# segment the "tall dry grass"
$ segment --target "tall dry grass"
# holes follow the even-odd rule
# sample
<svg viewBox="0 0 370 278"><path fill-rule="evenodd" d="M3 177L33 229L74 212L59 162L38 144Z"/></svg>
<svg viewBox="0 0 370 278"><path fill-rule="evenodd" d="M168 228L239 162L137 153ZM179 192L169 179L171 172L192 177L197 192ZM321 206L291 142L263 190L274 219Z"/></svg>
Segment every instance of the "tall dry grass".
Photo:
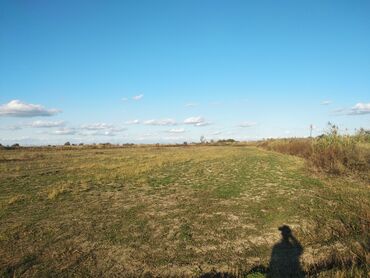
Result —
<svg viewBox="0 0 370 278"><path fill-rule="evenodd" d="M338 131L338 127L329 123L329 128L327 133L316 138L312 138L302 139L298 138L294 139L283 139L269 140L258 143L257 145L266 149L297 156L305 158L315 167L326 172L334 174L340 174L353 173L363 175L369 178L370 164L370 132L361 128L355 135L341 135Z"/></svg>

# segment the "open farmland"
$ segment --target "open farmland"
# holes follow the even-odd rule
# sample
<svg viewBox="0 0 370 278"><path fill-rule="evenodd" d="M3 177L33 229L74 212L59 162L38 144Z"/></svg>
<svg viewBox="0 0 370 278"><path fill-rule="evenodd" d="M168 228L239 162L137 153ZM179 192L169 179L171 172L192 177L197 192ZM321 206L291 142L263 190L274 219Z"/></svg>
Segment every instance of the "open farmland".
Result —
<svg viewBox="0 0 370 278"><path fill-rule="evenodd" d="M0 150L0 277L77 276L195 276L212 277L218 274L247 277L264 277L276 260L288 264L295 260L304 274L324 277L338 275L366 277L368 256L370 200L369 184L362 179L337 177L315 174L308 170L303 159L260 149L252 146L203 146L163 147L148 146L144 147L108 148L77 147ZM289 226L298 243L288 258L283 252L272 254L272 250L278 248L282 237L278 228L283 225Z"/></svg>

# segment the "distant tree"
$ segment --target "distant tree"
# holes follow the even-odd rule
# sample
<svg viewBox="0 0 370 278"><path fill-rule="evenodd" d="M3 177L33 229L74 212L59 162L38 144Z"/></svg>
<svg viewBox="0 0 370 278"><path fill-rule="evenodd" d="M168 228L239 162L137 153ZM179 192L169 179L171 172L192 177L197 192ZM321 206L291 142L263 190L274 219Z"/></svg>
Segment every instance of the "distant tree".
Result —
<svg viewBox="0 0 370 278"><path fill-rule="evenodd" d="M205 136L202 135L200 138L200 143L203 144L207 141L206 140Z"/></svg>
<svg viewBox="0 0 370 278"><path fill-rule="evenodd" d="M231 139L223 139L216 141L219 143L233 143L238 142L236 140L229 138Z"/></svg>
<svg viewBox="0 0 370 278"><path fill-rule="evenodd" d="M69 142L67 142L63 145L66 146L70 146L72 144Z"/></svg>
<svg viewBox="0 0 370 278"><path fill-rule="evenodd" d="M185 141L184 140L183 145L187 145L189 144Z"/></svg>
<svg viewBox="0 0 370 278"><path fill-rule="evenodd" d="M17 143L16 143L12 145L11 148L18 148L21 146Z"/></svg>

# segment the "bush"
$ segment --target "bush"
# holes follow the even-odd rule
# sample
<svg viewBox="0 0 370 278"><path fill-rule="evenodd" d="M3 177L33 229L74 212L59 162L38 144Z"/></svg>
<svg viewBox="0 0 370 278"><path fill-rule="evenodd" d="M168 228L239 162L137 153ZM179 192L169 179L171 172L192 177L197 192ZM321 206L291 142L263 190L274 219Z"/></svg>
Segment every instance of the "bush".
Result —
<svg viewBox="0 0 370 278"><path fill-rule="evenodd" d="M311 141L313 140L307 139L302 139L296 138L298 139L288 139L272 140L264 141L258 145L267 149L287 154L299 156L305 158L309 158L312 154L312 150L313 152Z"/></svg>
<svg viewBox="0 0 370 278"><path fill-rule="evenodd" d="M370 168L370 149L368 144L370 136L370 133L362 129L354 136L344 135L340 135L338 131L338 127L329 123L329 131L325 134L313 139L289 139L269 140L258 144L258 146L271 150L292 155L299 156L305 158L317 168L333 174L342 174L352 172L369 174Z"/></svg>

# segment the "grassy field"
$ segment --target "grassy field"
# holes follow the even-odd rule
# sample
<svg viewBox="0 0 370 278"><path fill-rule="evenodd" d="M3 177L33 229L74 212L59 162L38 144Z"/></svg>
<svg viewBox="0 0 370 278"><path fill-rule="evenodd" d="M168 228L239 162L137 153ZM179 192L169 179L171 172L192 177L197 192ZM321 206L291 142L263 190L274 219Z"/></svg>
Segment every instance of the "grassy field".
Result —
<svg viewBox="0 0 370 278"><path fill-rule="evenodd" d="M302 158L277 153L250 146L207 146L161 147L92 148L84 147L0 150L0 277L87 276L158 276L211 277L218 276L264 277L275 262L294 263L308 275L316 277L366 277L369 245L370 193L368 182L354 177L338 177L310 172ZM279 229L283 225L289 226L295 238L290 256L280 250L282 239Z"/></svg>

